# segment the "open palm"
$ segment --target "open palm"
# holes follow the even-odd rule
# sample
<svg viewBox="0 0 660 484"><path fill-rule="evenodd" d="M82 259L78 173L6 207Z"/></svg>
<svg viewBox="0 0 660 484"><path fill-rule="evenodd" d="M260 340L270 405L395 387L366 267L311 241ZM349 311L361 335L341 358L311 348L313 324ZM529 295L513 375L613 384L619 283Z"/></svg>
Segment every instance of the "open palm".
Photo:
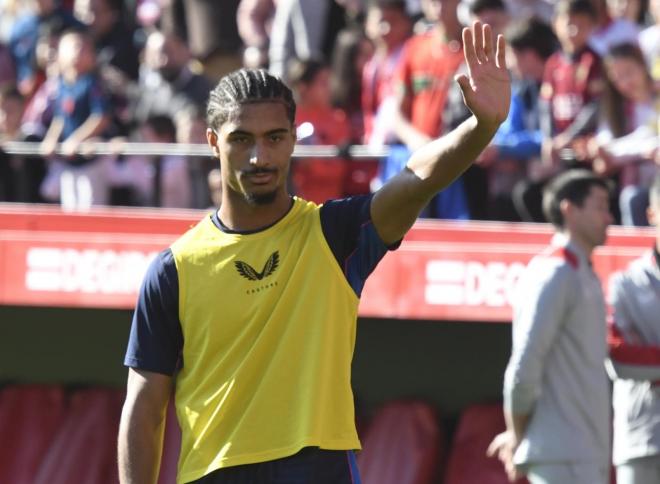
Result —
<svg viewBox="0 0 660 484"><path fill-rule="evenodd" d="M504 39L500 34L495 45L491 27L487 24L482 24L478 21L473 24L472 28L464 28L462 34L464 50L468 73L457 76L456 80L460 85L466 105L476 117L478 121L489 124L498 125L506 119L509 109L511 94L511 88L510 77L505 65L505 44Z"/></svg>

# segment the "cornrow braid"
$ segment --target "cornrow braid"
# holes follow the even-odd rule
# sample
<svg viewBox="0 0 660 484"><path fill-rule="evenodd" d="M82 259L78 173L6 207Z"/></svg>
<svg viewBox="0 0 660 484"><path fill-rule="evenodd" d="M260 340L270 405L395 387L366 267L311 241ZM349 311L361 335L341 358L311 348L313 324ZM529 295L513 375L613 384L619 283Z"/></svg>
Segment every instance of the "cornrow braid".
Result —
<svg viewBox="0 0 660 484"><path fill-rule="evenodd" d="M279 102L285 105L288 118L293 125L295 120L296 106L291 90L277 77L273 76L263 69L241 69L230 73L220 79L216 87L211 91L207 107L207 125L213 129L219 129L241 105L246 104L264 102Z"/></svg>

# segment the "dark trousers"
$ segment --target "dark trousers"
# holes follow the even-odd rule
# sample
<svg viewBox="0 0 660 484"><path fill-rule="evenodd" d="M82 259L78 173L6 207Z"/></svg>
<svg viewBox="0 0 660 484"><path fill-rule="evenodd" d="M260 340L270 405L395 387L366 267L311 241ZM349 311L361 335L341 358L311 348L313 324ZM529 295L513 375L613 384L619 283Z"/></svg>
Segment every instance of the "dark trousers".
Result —
<svg viewBox="0 0 660 484"><path fill-rule="evenodd" d="M214 471L191 484L360 484L360 479L355 458L353 451L337 450L325 450L314 447L307 447L292 456L265 462L228 467Z"/></svg>

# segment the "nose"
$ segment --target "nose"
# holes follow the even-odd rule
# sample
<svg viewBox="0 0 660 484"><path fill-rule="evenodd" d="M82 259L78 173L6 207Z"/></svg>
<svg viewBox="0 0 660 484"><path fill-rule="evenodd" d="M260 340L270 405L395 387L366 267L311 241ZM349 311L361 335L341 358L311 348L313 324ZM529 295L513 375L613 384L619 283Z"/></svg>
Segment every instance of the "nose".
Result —
<svg viewBox="0 0 660 484"><path fill-rule="evenodd" d="M264 166L268 166L269 162L268 153L267 151L261 142L257 142L252 148L250 152L249 159L250 165L263 167Z"/></svg>

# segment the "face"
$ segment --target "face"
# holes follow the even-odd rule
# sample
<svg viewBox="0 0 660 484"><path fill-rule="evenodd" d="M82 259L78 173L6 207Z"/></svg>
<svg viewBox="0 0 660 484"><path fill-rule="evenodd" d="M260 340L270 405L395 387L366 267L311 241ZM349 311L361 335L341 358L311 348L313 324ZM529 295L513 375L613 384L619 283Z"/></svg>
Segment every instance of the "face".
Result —
<svg viewBox="0 0 660 484"><path fill-rule="evenodd" d="M639 0L607 0L607 9L609 14L614 18L624 18L634 22L636 22L639 14L639 10L641 6Z"/></svg>
<svg viewBox="0 0 660 484"><path fill-rule="evenodd" d="M573 237L580 240L588 247L592 249L602 244L606 241L607 233L607 228L613 221L609 205L609 194L605 189L599 186L592 186L588 195L584 200L582 206L578 206L566 201L562 202L565 206L565 210L564 215L567 228Z"/></svg>
<svg viewBox="0 0 660 484"><path fill-rule="evenodd" d="M540 81L542 80L545 65L543 59L538 55L534 49L511 49L512 57L513 61L512 66L517 76L522 79Z"/></svg>
<svg viewBox="0 0 660 484"><path fill-rule="evenodd" d="M234 115L222 125L218 131L207 129L207 139L215 154L220 160L224 200L246 202L251 205L264 205L272 203L282 197L288 197L286 185L291 156L295 145L295 128L288 118L285 106L277 101L242 105Z"/></svg>
<svg viewBox="0 0 660 484"><path fill-rule="evenodd" d="M645 95L650 89L649 80L646 71L646 67L641 65L633 59L623 57L608 60L606 64L607 75L615 87L625 98L635 100Z"/></svg>
<svg viewBox="0 0 660 484"><path fill-rule="evenodd" d="M497 9L487 9L474 16L474 19L479 21L484 24L489 24L495 37L500 34L503 35L509 21L509 16L505 11Z"/></svg>
<svg viewBox="0 0 660 484"><path fill-rule="evenodd" d="M566 52L573 53L585 47L594 27L594 22L588 15L582 14L572 14L568 15L562 14L557 16L554 23L555 28L555 32L560 42L562 47Z"/></svg>
<svg viewBox="0 0 660 484"><path fill-rule="evenodd" d="M365 27L368 37L376 42L381 41L389 48L393 48L401 44L407 38L410 27L409 21L405 14L396 9L390 8L371 8L368 13Z"/></svg>

